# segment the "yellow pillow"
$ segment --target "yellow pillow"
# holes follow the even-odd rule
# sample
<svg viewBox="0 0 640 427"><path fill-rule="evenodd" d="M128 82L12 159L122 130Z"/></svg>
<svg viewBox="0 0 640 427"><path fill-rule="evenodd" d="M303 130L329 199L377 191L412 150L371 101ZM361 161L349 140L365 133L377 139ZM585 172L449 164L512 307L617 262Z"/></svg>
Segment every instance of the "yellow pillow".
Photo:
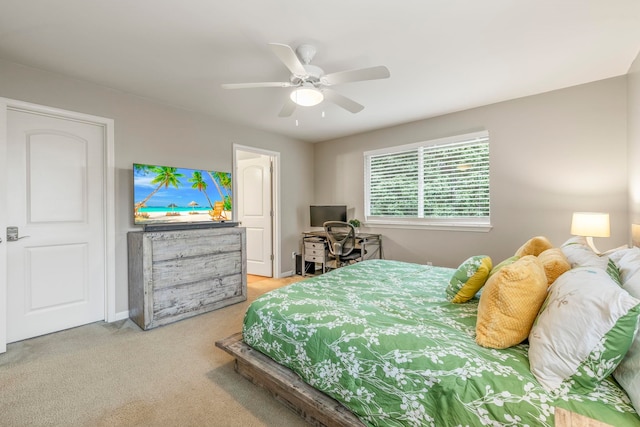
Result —
<svg viewBox="0 0 640 427"><path fill-rule="evenodd" d="M547 295L547 280L542 263L536 256L529 255L521 258L513 263L502 268L488 279L479 300L476 330L476 342L481 346L500 349L507 348L520 343L527 338L534 321Z"/></svg>
<svg viewBox="0 0 640 427"><path fill-rule="evenodd" d="M567 258L560 248L551 248L542 252L538 257L542 264L546 274L548 286L549 286L561 275L572 268Z"/></svg>
<svg viewBox="0 0 640 427"><path fill-rule="evenodd" d="M446 290L447 299L453 303L463 303L472 298L485 283L492 267L492 261L490 257L483 255L471 256L460 265L451 278Z"/></svg>
<svg viewBox="0 0 640 427"><path fill-rule="evenodd" d="M490 277L496 273L505 266L510 265L519 259L521 257L513 255L515 256L513 256L508 258L502 261L498 264L494 266L491 270L489 274L489 278Z"/></svg>
<svg viewBox="0 0 640 427"><path fill-rule="evenodd" d="M532 255L537 256L544 251L554 247L551 243L546 237L542 236L537 236L532 238L526 242L516 251L515 255L521 257L528 255Z"/></svg>

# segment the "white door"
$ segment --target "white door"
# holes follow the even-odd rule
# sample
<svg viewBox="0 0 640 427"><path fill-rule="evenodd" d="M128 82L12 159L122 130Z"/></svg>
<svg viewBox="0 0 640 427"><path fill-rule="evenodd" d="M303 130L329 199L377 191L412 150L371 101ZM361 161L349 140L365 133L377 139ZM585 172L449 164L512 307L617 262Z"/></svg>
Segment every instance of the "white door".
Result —
<svg viewBox="0 0 640 427"><path fill-rule="evenodd" d="M247 273L251 274L269 277L273 276L272 259L272 207L271 203L272 197L271 191L272 186L271 161L270 156L260 154L260 157L238 161L237 181L238 195L237 205L238 213L238 219L246 230L247 254Z"/></svg>
<svg viewBox="0 0 640 427"><path fill-rule="evenodd" d="M104 181L105 131L103 126L80 121L20 110L9 110L7 114L7 157L6 184L8 205L6 211L8 225L18 227L19 240L7 242L7 342L12 342L105 319L105 208Z"/></svg>

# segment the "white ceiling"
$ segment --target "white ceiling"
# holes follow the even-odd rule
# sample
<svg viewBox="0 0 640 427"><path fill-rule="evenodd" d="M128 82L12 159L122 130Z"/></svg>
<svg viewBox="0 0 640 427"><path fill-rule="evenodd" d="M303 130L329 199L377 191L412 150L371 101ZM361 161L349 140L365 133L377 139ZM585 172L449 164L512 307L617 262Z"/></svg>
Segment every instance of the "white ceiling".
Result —
<svg viewBox="0 0 640 427"><path fill-rule="evenodd" d="M313 142L325 140L625 74L640 49L640 0L629 0L299 0L0 0L0 58L66 75L233 122ZM224 90L220 84L263 81L287 81L290 73L266 45L272 41L295 47L302 43L313 43L318 51L312 63L323 68L326 73L385 64L391 72L390 79L345 84L332 87L366 107L355 115L326 102L314 107L299 107L289 119L277 117L290 89L275 88Z"/></svg>

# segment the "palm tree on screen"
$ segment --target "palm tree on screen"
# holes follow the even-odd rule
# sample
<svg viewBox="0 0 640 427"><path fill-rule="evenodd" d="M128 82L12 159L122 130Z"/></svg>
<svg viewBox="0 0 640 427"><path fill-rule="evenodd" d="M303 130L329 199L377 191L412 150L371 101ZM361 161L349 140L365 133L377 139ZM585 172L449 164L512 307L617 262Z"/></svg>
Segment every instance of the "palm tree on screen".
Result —
<svg viewBox="0 0 640 427"><path fill-rule="evenodd" d="M194 171L191 178L188 179L188 181L193 183L191 187L199 191L203 192L212 210L214 209L211 201L206 191L207 187L207 183L204 180L201 171Z"/></svg>
<svg viewBox="0 0 640 427"><path fill-rule="evenodd" d="M232 184L231 177L230 173L222 172L214 172L208 171L209 175L220 195L221 199L225 205L225 210L231 210L231 198Z"/></svg>
<svg viewBox="0 0 640 427"><path fill-rule="evenodd" d="M181 184L179 179L185 176L177 172L177 168L173 167L155 166L150 166L142 165L138 170L144 173L151 172L157 175L151 180L151 184L158 184L156 188L143 200L135 204L135 212L137 212L141 206L145 205L148 200L159 191L162 187L166 188L170 185L178 189Z"/></svg>

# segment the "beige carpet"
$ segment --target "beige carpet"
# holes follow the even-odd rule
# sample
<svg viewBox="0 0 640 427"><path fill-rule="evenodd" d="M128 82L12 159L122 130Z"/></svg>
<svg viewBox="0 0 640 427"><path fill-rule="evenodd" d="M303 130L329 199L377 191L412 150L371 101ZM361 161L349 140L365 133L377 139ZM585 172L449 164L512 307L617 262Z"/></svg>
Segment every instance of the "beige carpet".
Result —
<svg viewBox="0 0 640 427"><path fill-rule="evenodd" d="M7 353L0 355L0 425L5 426L306 426L306 423L275 400L265 391L233 372L232 357L214 345L215 341L240 331L247 302L238 304L148 331L143 331L129 320L108 324L101 322L8 345ZM267 291L301 279L295 276L287 279L269 279L249 284L249 301Z"/></svg>

